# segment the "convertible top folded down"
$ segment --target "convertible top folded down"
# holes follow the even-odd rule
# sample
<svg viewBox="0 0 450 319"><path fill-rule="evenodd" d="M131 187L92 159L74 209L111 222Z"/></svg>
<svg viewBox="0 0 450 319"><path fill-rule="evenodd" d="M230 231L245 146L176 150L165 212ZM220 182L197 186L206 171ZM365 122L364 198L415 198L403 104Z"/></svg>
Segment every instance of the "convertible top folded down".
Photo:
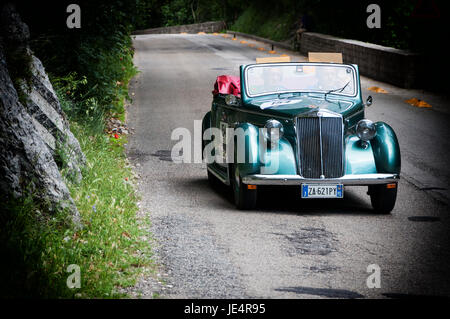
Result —
<svg viewBox="0 0 450 319"><path fill-rule="evenodd" d="M213 95L222 94L231 94L240 97L240 78L236 76L226 75L222 75L218 76L214 85L214 89L212 92Z"/></svg>

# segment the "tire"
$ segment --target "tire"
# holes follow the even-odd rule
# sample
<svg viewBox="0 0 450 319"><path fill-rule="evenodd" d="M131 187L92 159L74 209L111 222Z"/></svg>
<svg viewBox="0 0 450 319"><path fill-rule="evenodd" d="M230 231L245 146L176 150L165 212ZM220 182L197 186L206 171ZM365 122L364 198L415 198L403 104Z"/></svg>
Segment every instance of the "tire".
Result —
<svg viewBox="0 0 450 319"><path fill-rule="evenodd" d="M397 183L395 183L395 188L389 188L386 186L392 184L373 185L369 186L368 194L370 195L371 201L372 206L376 213L381 214L390 214L394 207L396 202L397 192Z"/></svg>
<svg viewBox="0 0 450 319"><path fill-rule="evenodd" d="M250 210L255 208L257 200L257 189L248 189L247 185L243 184L239 173L236 169L236 165L232 164L230 166L230 182L232 189L234 197L234 201L237 208L241 210Z"/></svg>

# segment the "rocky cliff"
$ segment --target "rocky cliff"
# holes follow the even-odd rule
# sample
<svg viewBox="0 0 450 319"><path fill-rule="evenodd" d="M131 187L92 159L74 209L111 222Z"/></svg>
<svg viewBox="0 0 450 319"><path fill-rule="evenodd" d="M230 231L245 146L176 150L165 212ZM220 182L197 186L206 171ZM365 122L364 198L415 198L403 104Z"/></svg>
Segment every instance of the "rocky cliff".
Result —
<svg viewBox="0 0 450 319"><path fill-rule="evenodd" d="M70 130L68 122L42 64L29 48L29 30L12 5L6 4L1 8L0 21L0 153L0 201L31 195L37 203L43 207L43 211L50 215L58 211L65 211L75 224L80 225L80 216L60 172L63 167L58 167L57 163L64 166L69 178L75 183L79 183L82 178L81 169L84 165L86 160L78 142ZM63 164L56 160L62 151L65 155Z"/></svg>

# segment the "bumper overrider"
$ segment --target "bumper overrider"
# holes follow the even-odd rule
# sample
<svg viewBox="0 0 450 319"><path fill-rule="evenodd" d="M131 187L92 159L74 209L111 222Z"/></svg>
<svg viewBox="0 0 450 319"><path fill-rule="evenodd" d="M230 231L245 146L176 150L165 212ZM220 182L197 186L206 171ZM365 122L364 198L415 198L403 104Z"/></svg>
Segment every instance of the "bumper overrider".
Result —
<svg viewBox="0 0 450 319"><path fill-rule="evenodd" d="M358 186L393 183L398 182L400 178L399 174L373 173L375 174L345 175L338 178L312 179L303 177L299 175L275 175L255 174L242 177L242 181L244 184L259 185L300 185L304 183L311 184L338 184Z"/></svg>

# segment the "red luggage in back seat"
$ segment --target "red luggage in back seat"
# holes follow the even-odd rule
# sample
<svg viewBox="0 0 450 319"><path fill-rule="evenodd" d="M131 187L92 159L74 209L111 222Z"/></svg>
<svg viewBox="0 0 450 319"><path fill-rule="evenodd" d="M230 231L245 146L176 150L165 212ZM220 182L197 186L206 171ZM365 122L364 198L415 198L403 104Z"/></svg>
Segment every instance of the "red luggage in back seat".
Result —
<svg viewBox="0 0 450 319"><path fill-rule="evenodd" d="M240 97L240 78L236 76L225 75L221 75L219 76L218 76L214 85L214 89L212 92L213 95L222 94L232 94L236 96Z"/></svg>

